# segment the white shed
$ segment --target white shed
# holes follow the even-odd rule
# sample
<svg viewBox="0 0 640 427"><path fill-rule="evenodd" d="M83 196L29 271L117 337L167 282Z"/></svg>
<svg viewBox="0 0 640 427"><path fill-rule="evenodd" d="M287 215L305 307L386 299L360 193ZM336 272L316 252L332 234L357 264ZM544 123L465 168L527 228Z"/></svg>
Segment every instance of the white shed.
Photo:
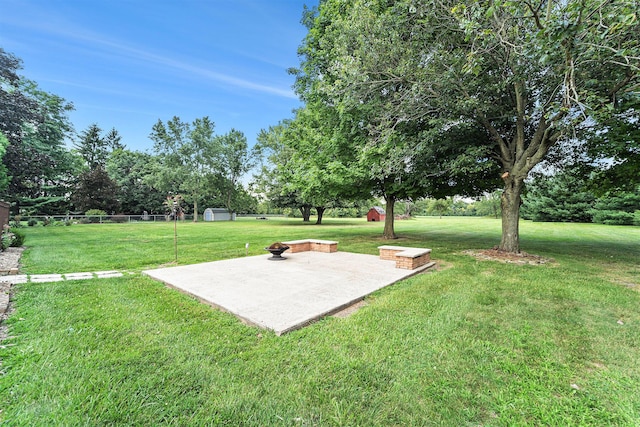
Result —
<svg viewBox="0 0 640 427"><path fill-rule="evenodd" d="M227 221L236 219L235 213L231 213L227 210L223 208L207 208L204 212L204 221Z"/></svg>

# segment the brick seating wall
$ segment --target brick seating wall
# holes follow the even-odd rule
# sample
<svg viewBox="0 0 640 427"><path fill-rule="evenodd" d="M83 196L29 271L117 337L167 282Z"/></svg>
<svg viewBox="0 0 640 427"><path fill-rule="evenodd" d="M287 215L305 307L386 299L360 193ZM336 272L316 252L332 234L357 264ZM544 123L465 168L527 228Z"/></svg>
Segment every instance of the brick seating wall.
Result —
<svg viewBox="0 0 640 427"><path fill-rule="evenodd" d="M337 242L327 243L311 242L310 244L311 250L326 253L330 253L337 252Z"/></svg>
<svg viewBox="0 0 640 427"><path fill-rule="evenodd" d="M309 251L310 249L310 242L306 241L304 242L297 243L287 242L283 242L286 244L290 247L289 252L291 253L295 253Z"/></svg>
<svg viewBox="0 0 640 427"><path fill-rule="evenodd" d="M338 242L334 241L329 241L309 239L307 240L300 240L296 241L284 242L283 243L290 247L289 252L291 253L295 253L307 251L314 251L326 253L332 253L337 252L337 246Z"/></svg>
<svg viewBox="0 0 640 427"><path fill-rule="evenodd" d="M379 253L380 259L385 260L396 260L396 258L395 254L404 250L405 249L390 249L380 248Z"/></svg>

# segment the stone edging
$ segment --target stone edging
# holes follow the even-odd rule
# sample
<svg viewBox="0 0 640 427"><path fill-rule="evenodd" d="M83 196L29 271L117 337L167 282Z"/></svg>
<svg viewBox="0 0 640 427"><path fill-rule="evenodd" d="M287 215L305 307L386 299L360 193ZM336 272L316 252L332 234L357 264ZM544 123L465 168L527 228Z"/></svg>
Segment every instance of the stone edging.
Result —
<svg viewBox="0 0 640 427"><path fill-rule="evenodd" d="M12 284L33 283L56 282L70 280L82 280L98 278L112 278L125 276L123 272L113 270L113 271L88 272L56 274L37 274L29 275L25 274L19 275L3 276L1 280Z"/></svg>
<svg viewBox="0 0 640 427"><path fill-rule="evenodd" d="M9 308L11 291L11 287L16 284L53 282L75 280L82 280L98 278L108 278L123 277L125 273L118 271L112 271L89 272L77 273L55 274L14 275L0 276L0 322L2 321L1 317L6 313Z"/></svg>

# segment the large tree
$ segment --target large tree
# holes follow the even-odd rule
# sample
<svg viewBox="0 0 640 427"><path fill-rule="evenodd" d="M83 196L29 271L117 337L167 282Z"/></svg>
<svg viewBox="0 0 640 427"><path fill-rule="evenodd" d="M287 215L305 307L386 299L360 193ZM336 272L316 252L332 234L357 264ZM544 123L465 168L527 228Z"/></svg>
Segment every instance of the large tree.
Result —
<svg viewBox="0 0 640 427"><path fill-rule="evenodd" d="M12 211L19 213L21 205L29 205L34 200L39 200L40 205L56 205L58 209L66 210L66 207L60 204L67 196L77 164L72 155L65 149L64 141L74 132L67 115L74 107L60 97L40 90L36 83L28 80L18 74L23 64L18 58L0 48L0 131L8 141L5 154L2 161L10 178L8 188L0 194L5 199L12 202Z"/></svg>
<svg viewBox="0 0 640 427"><path fill-rule="evenodd" d="M249 149L245 135L242 132L232 128L229 132L216 138L217 146L217 151L214 160L215 173L219 176L217 188L224 207L230 212L236 212L246 206L247 201L246 192L241 182L242 177L248 173L259 162L259 148Z"/></svg>
<svg viewBox="0 0 640 427"><path fill-rule="evenodd" d="M360 200L370 197L370 182L358 163L357 154L352 151L352 143L339 128L339 118L335 112L319 104L308 104L305 108L298 109L286 130L284 141L291 150L288 169L288 178L284 185L285 191L299 194L306 205L315 208L317 216L316 224L321 224L324 212L329 208L346 207Z"/></svg>
<svg viewBox="0 0 640 427"><path fill-rule="evenodd" d="M262 163L259 172L253 175L252 189L261 198L266 199L276 207L283 208L298 209L302 215L304 222L308 222L311 214L312 203L304 200L299 189L289 185L296 170L294 157L295 151L287 142L288 129L291 125L291 120L285 120L276 125L271 127L267 130L261 130L257 138L257 146L261 154Z"/></svg>
<svg viewBox="0 0 640 427"><path fill-rule="evenodd" d="M0 47L0 129L11 144L21 141L25 124L30 123L37 122L42 119L39 110L39 103L25 91L25 79L18 74L22 67L22 61L14 55Z"/></svg>
<svg viewBox="0 0 640 427"><path fill-rule="evenodd" d="M335 137L339 134L331 130L333 124L326 115L319 115L318 111L305 107L296 111L293 119L287 120L260 132L258 139L258 146L266 161L258 175L254 177L254 188L277 207L299 209L304 222L309 222L312 211L315 207L317 215L316 224L321 224L325 209L349 206L370 195L369 185L362 185L352 152L345 156L344 150L349 151L351 147L342 139Z"/></svg>
<svg viewBox="0 0 640 427"><path fill-rule="evenodd" d="M215 159L218 154L218 145L214 132L214 123L207 117L197 118L191 124L181 121L179 117L175 116L165 124L160 120L154 125L149 137L154 143L154 149L159 158L160 162L154 173L158 182L169 192L182 193L193 203L194 222L198 220L198 202L204 192L207 181L214 172Z"/></svg>
<svg viewBox="0 0 640 427"><path fill-rule="evenodd" d="M102 210L108 213L113 214L119 212L120 207L120 203L117 197L118 193L118 189L116 184L109 176L104 168L99 166L86 171L80 174L76 187L71 197L73 204L78 210L86 212L87 210L96 209Z"/></svg>
<svg viewBox="0 0 640 427"><path fill-rule="evenodd" d="M83 172L78 175L72 199L76 208L83 211L91 209L99 209L108 212L116 212L122 208L120 201L121 192L119 187L106 170L108 159L115 149L122 151L123 147L120 136L114 127L105 135L99 125L93 123L79 135L79 139L74 144L76 153L82 160Z"/></svg>
<svg viewBox="0 0 640 427"><path fill-rule="evenodd" d="M638 37L640 26L637 19L638 1L615 2L594 0L572 1L493 1L489 2L442 0L435 2L408 0L394 2L362 0L351 2L328 0L321 3L308 38L307 59L320 51L328 67L318 68L318 62L311 62L315 75L307 73L325 95L335 103L358 106L377 99L378 121L371 123L378 144L388 144L388 132L405 123L437 118L448 128L470 123L484 128L490 138L479 139L474 145L492 149L492 158L501 167L502 191L502 235L500 250L519 252L519 213L524 182L532 169L544 159L551 148L570 135L575 125L585 121L592 113L617 103L622 93L637 90L640 55Z"/></svg>
<svg viewBox="0 0 640 427"><path fill-rule="evenodd" d="M427 196L437 197L481 191L495 186L495 180L487 179L487 173L495 169L489 163L490 150L485 147L490 135L476 124L461 119L454 128L446 120L423 115L412 120L394 118L396 96L403 87L391 85L380 90L364 90L368 80L360 81L361 76L351 76L358 58L354 57L353 50L358 43L352 37L361 38L357 31L367 31L351 5L343 2L322 3L320 13L313 19L306 15L309 33L299 51L303 59L300 69L292 71L297 75L296 90L307 103L306 109L317 112L328 125L324 126L323 138L316 144L325 162L338 160L348 173L359 172L359 181L356 185L385 200L386 214L383 237L390 239L396 238L394 227L394 208L396 201L416 199ZM389 50L377 51L384 65L398 61L389 56ZM467 143L472 140L485 142L480 147ZM378 36L386 37L381 27Z"/></svg>
<svg viewBox="0 0 640 427"><path fill-rule="evenodd" d="M118 198L120 202L122 213L141 214L145 211L149 213L163 213L164 209L163 204L166 199L166 193L159 188L153 176L154 165L159 161L151 154L123 149L117 149L111 153L106 164L106 170L118 189Z"/></svg>
<svg viewBox="0 0 640 427"><path fill-rule="evenodd" d="M394 223L394 203L400 200L414 200L424 197L443 198L456 195L472 196L496 187L495 167L490 163L486 148L474 146L474 142L487 140L487 134L477 127L461 123L456 127L445 128L437 121L419 122L413 123L404 123L399 125L388 134L383 143L370 143L365 150L364 164L369 166L374 182L374 193L384 197L386 204L386 214L383 238L395 238ZM376 156L371 162L371 153Z"/></svg>

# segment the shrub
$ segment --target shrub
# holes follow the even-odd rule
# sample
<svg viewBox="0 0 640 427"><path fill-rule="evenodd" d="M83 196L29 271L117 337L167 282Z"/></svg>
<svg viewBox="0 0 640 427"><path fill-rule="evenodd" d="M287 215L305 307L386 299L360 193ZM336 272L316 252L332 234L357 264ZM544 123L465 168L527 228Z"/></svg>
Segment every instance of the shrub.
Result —
<svg viewBox="0 0 640 427"><path fill-rule="evenodd" d="M608 210L601 210L597 211L593 211L593 222L602 224L611 225L632 225L634 222L634 214L629 212Z"/></svg>
<svg viewBox="0 0 640 427"><path fill-rule="evenodd" d="M20 215L15 215L17 216L14 216L13 220L11 223L11 227L14 228L18 228L22 227L21 219L22 219Z"/></svg>
<svg viewBox="0 0 640 427"><path fill-rule="evenodd" d="M99 209L91 209L87 211L86 210L85 215L90 216L105 216L108 214L104 211Z"/></svg>
<svg viewBox="0 0 640 427"><path fill-rule="evenodd" d="M3 231L0 241L0 251L3 251L9 247L19 247L23 245L26 236L17 230L12 231L14 232L9 232L8 227L4 233Z"/></svg>
<svg viewBox="0 0 640 427"><path fill-rule="evenodd" d="M38 224L38 221L34 219L29 219L28 223L26 224L30 227L32 227Z"/></svg>
<svg viewBox="0 0 640 427"><path fill-rule="evenodd" d="M17 230L15 230L14 229L12 238L10 242L10 246L13 247L19 247L23 246L25 239L25 235L21 232Z"/></svg>
<svg viewBox="0 0 640 427"><path fill-rule="evenodd" d="M87 223L96 223L100 222L100 217L103 217L107 215L105 211L98 209L91 209L87 211L86 210L85 214L87 217L86 219Z"/></svg>

